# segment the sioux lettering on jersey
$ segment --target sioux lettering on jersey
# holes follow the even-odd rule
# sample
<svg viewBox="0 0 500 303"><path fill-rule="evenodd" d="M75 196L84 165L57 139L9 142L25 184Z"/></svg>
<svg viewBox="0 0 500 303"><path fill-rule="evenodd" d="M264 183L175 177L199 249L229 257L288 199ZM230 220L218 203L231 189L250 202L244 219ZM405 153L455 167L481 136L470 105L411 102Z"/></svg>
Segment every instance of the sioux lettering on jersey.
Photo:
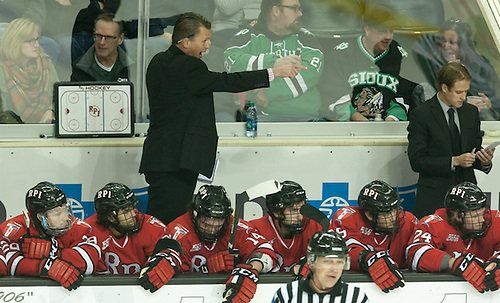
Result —
<svg viewBox="0 0 500 303"><path fill-rule="evenodd" d="M189 233L189 230L185 228L185 227L180 224L177 224L174 228L175 231L172 237L173 239L178 240L182 238L187 234Z"/></svg>
<svg viewBox="0 0 500 303"><path fill-rule="evenodd" d="M399 81L396 77L386 74L378 72L366 71L362 71L360 72L356 72L351 74L348 79L350 86L354 88L354 87L362 85L376 85L380 87L386 88L397 94L398 89Z"/></svg>
<svg viewBox="0 0 500 303"><path fill-rule="evenodd" d="M4 237L7 238L14 236L19 230L22 226L19 224L15 222L10 222L6 224L6 226L3 231Z"/></svg>

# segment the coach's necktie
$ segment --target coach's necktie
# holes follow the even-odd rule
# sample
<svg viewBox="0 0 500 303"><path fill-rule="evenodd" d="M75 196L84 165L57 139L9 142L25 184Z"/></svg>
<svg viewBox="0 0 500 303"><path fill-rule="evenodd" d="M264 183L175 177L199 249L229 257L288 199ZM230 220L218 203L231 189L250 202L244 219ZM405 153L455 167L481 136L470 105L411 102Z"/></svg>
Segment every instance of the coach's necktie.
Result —
<svg viewBox="0 0 500 303"><path fill-rule="evenodd" d="M457 156L461 154L461 137L456 123L455 122L455 117L453 108L449 108L448 112L449 118L449 126L451 135L453 155Z"/></svg>

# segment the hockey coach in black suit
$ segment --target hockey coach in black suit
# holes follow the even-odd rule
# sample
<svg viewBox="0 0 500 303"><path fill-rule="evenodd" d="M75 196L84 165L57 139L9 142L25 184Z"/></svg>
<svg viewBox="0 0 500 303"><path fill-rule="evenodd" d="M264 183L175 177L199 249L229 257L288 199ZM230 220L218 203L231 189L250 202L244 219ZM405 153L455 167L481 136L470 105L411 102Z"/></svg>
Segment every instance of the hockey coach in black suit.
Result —
<svg viewBox="0 0 500 303"><path fill-rule="evenodd" d="M210 47L211 25L207 19L196 13L185 13L179 18L174 27L171 46L164 52L157 54L149 64L146 77L150 111L150 124L147 137L144 144L139 172L145 174L146 180L150 185L148 190L149 198L147 213L160 219L166 224L185 212L193 194L199 173L210 177L214 165L218 138L215 121L213 92L240 92L269 86L274 77L291 78L295 77L300 69L306 69L301 65L294 65L257 71L234 73L222 73L209 71L205 63L201 60L202 56Z"/></svg>

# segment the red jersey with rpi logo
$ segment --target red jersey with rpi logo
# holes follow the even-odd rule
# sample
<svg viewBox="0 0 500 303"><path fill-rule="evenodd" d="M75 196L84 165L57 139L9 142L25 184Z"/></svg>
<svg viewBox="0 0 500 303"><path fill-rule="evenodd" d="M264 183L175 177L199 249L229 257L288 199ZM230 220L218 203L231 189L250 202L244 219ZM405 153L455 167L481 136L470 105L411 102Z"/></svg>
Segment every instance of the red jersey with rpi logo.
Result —
<svg viewBox="0 0 500 303"><path fill-rule="evenodd" d="M446 253L454 257L463 252L471 253L484 261L488 260L493 256L500 257L500 212L496 210L491 210L492 222L490 229L484 237L480 238L463 240L459 231L447 222L447 216L445 208L440 208L435 213L421 219L415 229L414 235L410 239L408 249L408 262L413 270L428 272L439 272L442 259Z"/></svg>
<svg viewBox="0 0 500 303"><path fill-rule="evenodd" d="M306 218L303 231L301 233L295 234L290 239L286 239L280 234L279 227L275 225L271 216L268 213L265 217L250 221L258 231L261 234L268 240L269 240L277 256L279 264L279 270L282 272L290 272L295 264L304 256L306 255L308 242L315 232L322 230L322 227L316 222Z"/></svg>
<svg viewBox="0 0 500 303"><path fill-rule="evenodd" d="M96 235L98 244L101 248L103 253L98 266L98 273L128 275L139 274L141 268L144 267L153 252L158 240L168 237L165 224L155 217L145 214L144 221L142 227L137 233L119 238L115 237L109 229L98 223L96 214L95 214L84 221L94 227L94 234ZM172 250L170 250L173 257L180 259L178 255Z"/></svg>
<svg viewBox="0 0 500 303"><path fill-rule="evenodd" d="M398 264L400 268L406 268L405 250L407 246L408 241L412 234L417 220L413 214L405 211L399 211L399 219L402 224L397 232L392 235L379 234L374 232L369 221L366 220L359 211L359 207L353 207L349 206L339 209L334 215L330 224L330 229L338 232L343 236L349 248L349 252L351 265L351 270L360 271L358 260L359 255L363 250L372 251L387 251L393 260Z"/></svg>
<svg viewBox="0 0 500 303"><path fill-rule="evenodd" d="M187 271L208 273L206 262L209 257L221 251L228 249L231 226L228 226L226 231L221 238L210 244L200 241L196 233L191 217L190 213L186 213L170 223L167 227L168 232L171 237L179 242L182 246L184 253L182 257L182 270ZM273 267L277 266L276 256L271 246L264 237L257 232L247 221L240 219L237 228L234 246L235 249L239 250L239 257L242 262L246 262L248 258L257 252L261 252L270 256L273 260ZM232 216L230 221L232 223Z"/></svg>
<svg viewBox="0 0 500 303"><path fill-rule="evenodd" d="M86 275L93 273L100 257L101 251L92 232L92 227L83 221L77 219L70 230L61 236L54 237L57 241L61 254L60 258L70 262L81 270ZM19 215L6 221L0 225L0 229L3 234L0 244L5 255L8 270L10 275L38 276L40 259L34 259L24 258L17 240L28 233L25 222L24 215ZM28 232L32 236L40 236L40 234L31 221Z"/></svg>

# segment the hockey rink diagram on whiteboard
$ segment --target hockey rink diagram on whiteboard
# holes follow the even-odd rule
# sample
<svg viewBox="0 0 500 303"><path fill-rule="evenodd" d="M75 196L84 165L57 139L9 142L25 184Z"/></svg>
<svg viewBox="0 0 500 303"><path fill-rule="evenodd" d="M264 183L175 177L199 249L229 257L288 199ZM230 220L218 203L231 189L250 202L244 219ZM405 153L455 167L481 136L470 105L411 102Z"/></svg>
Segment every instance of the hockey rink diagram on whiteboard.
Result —
<svg viewBox="0 0 500 303"><path fill-rule="evenodd" d="M131 103L130 99L131 93L129 86L119 85L97 85L79 86L76 85L72 86L60 86L58 91L59 99L59 123L60 131L68 134L103 133L118 133L127 132L130 128L131 120L130 107Z"/></svg>

